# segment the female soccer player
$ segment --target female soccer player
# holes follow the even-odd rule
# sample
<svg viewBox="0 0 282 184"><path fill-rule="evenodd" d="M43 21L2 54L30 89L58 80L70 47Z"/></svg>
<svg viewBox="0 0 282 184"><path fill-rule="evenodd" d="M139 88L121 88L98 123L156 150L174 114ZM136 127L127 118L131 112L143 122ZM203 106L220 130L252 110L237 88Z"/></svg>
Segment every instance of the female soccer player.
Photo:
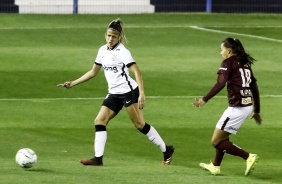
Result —
<svg viewBox="0 0 282 184"><path fill-rule="evenodd" d="M220 174L220 166L225 153L240 157L246 160L246 166L245 175L248 175L253 168L255 164L259 159L258 155L249 153L239 147L230 141L229 138L230 134L236 134L243 122L254 112L252 116L259 126L262 122L260 114L260 100L258 87L254 76L251 67L255 60L255 59L245 52L244 47L238 39L234 38L226 38L221 44L221 54L224 59L217 73L218 75L216 84L211 89L205 96L199 99L196 98L196 102L193 103L193 106L198 107L202 106L206 103L227 85L229 107L224 112L216 125L211 141L216 150L216 155L214 160L211 164L200 163L200 167L209 171L214 175Z"/></svg>
<svg viewBox="0 0 282 184"><path fill-rule="evenodd" d="M73 81L68 81L58 85L66 88L70 88L86 81L96 76L102 67L108 84L108 93L105 98L99 112L94 121L96 132L95 131L94 149L95 153L93 158L80 160L83 165L102 166L103 162L102 160L107 137L106 127L110 120L115 117L124 106L131 120L137 129L148 137L153 143L159 147L163 153L163 165L167 165L171 163L172 155L174 151L174 146L167 146L154 127L145 122L142 111L145 104L145 96L142 76L140 71L129 50L124 45L126 39L123 26L123 23L121 19L116 19L109 24L106 30L105 36L106 44L100 47L94 64L92 69L79 78ZM129 69L134 73L136 81L129 76Z"/></svg>

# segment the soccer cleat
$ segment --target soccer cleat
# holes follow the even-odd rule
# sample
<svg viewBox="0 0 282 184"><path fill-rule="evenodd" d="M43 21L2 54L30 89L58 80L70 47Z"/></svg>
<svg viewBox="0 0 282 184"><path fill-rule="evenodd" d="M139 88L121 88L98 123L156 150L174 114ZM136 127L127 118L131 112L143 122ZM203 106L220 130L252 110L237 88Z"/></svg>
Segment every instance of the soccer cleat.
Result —
<svg viewBox="0 0 282 184"><path fill-rule="evenodd" d="M169 165L170 164L172 160L172 156L174 152L175 148L172 146L166 146L166 152L162 153L164 154L164 158L162 162L163 165Z"/></svg>
<svg viewBox="0 0 282 184"><path fill-rule="evenodd" d="M103 166L103 164L102 159L98 159L95 157L91 159L86 159L80 160L80 163L87 166Z"/></svg>
<svg viewBox="0 0 282 184"><path fill-rule="evenodd" d="M210 164L200 163L199 166L204 169L210 171L211 174L216 175L220 174L220 166L214 166L212 162Z"/></svg>
<svg viewBox="0 0 282 184"><path fill-rule="evenodd" d="M245 173L246 176L250 174L251 170L255 169L254 168L254 165L258 162L259 158L259 156L255 154L251 154L250 152L248 159L246 161L246 165L247 165Z"/></svg>

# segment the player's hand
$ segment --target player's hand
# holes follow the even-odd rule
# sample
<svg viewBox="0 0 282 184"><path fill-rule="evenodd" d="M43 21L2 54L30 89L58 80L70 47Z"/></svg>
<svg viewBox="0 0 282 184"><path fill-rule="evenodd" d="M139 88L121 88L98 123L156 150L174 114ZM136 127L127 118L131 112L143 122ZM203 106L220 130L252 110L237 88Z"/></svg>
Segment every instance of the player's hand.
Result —
<svg viewBox="0 0 282 184"><path fill-rule="evenodd" d="M61 86L62 87L68 88L67 89L72 87L73 85L71 84L73 83L68 81L61 84L56 85L59 87Z"/></svg>
<svg viewBox="0 0 282 184"><path fill-rule="evenodd" d="M195 107L199 107L205 105L206 102L201 98L199 99L200 98L195 98L196 102L195 101L192 105Z"/></svg>
<svg viewBox="0 0 282 184"><path fill-rule="evenodd" d="M145 106L145 95L144 94L140 94L138 100L138 108L142 110Z"/></svg>
<svg viewBox="0 0 282 184"><path fill-rule="evenodd" d="M262 124L262 120L260 114L258 113L253 113L252 117L250 118L253 119L254 119L257 124L260 125Z"/></svg>

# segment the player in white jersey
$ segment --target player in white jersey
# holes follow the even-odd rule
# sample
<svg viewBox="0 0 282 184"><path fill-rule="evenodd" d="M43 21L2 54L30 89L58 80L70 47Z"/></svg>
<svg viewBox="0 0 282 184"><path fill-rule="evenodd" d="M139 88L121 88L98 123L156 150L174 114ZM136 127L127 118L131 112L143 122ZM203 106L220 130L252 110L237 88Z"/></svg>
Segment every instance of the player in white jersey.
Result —
<svg viewBox="0 0 282 184"><path fill-rule="evenodd" d="M111 94L123 94L132 91L137 87L137 82L132 79L129 75L128 67L136 63L132 57L130 52L125 47L122 43L119 43L113 47L111 50L108 50L108 46L106 45L103 46L99 49L95 63L103 67L105 76L107 80L108 84L108 92Z"/></svg>
<svg viewBox="0 0 282 184"><path fill-rule="evenodd" d="M95 153L93 158L80 160L83 165L100 166L104 165L102 161L107 137L106 127L110 120L115 117L124 106L131 120L137 129L144 134L156 145L160 148L163 153L163 159L162 164L167 165L171 163L172 155L174 151L174 146L167 146L154 127L145 122L142 110L145 104L145 96L142 75L129 50L124 45L126 39L121 19L117 19L112 21L107 28L105 35L106 45L100 47L94 64L92 69L79 78L73 81L68 81L58 85L66 88L70 88L74 86L89 80L97 75L102 67L108 84L108 94L104 100L99 112L94 121L96 133L95 131L94 149ZM135 76L135 80L129 76L129 68Z"/></svg>

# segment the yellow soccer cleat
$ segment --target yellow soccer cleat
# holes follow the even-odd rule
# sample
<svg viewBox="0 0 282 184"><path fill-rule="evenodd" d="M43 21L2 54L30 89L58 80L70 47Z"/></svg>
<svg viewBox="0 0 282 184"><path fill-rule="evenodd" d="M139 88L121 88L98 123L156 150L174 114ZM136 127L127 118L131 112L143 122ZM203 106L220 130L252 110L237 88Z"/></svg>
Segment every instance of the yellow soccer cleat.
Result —
<svg viewBox="0 0 282 184"><path fill-rule="evenodd" d="M246 165L247 165L245 173L246 176L250 174L251 170L255 169L254 168L254 165L258 162L259 158L259 156L255 154L251 154L250 152L248 159L246 161Z"/></svg>
<svg viewBox="0 0 282 184"><path fill-rule="evenodd" d="M210 171L211 174L215 175L219 175L220 173L220 166L214 166L212 162L210 164L200 163L199 166L204 169Z"/></svg>

